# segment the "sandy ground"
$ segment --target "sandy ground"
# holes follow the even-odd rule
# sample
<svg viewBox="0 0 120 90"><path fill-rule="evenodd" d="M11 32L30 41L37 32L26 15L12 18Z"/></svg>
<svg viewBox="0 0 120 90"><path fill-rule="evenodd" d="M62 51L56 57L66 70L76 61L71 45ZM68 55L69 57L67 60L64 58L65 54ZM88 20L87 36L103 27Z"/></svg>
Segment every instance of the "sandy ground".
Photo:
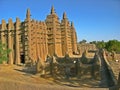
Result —
<svg viewBox="0 0 120 90"><path fill-rule="evenodd" d="M101 89L96 87L100 87L99 86L100 81L91 79L90 77L83 77L83 78L78 80L73 78L68 81L69 80L64 80L49 78L41 78L39 74L38 75L29 73L23 72L24 67L23 66L9 65L0 65L0 90L54 90L52 89L57 90L97 90L95 89L93 89L94 86L98 90L100 89L101 90ZM87 88L90 88L88 87L93 87L90 89L87 89ZM107 90L109 89L104 89L102 88L102 90ZM85 89L82 88L86 88L86 89Z"/></svg>
<svg viewBox="0 0 120 90"><path fill-rule="evenodd" d="M119 62L113 61L109 61L111 67L116 78L117 80L118 78L118 77L120 70L120 59Z"/></svg>

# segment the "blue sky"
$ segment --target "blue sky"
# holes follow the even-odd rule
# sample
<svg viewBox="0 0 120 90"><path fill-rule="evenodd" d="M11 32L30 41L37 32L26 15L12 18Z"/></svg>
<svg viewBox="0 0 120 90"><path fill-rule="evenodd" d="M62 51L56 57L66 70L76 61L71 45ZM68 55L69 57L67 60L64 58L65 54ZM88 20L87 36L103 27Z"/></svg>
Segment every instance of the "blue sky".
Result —
<svg viewBox="0 0 120 90"><path fill-rule="evenodd" d="M27 8L30 8L31 12L31 17L35 19L44 21L46 17L50 12L51 6L53 5L58 16L59 16L60 20L62 19L63 12L66 12L68 17L69 21L73 21L76 29L78 40L79 41L83 39L86 39L87 41L102 40L107 41L113 39L115 39L120 40L120 0L0 0L0 20L5 19L7 22L9 18L12 18L14 22L17 16L18 17L23 21L25 19L26 13Z"/></svg>

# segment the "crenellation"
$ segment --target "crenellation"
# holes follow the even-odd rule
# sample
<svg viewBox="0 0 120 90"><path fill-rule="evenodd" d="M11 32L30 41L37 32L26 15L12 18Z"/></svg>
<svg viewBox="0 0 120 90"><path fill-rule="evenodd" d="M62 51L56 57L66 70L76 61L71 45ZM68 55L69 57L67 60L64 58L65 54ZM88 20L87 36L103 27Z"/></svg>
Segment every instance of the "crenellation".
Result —
<svg viewBox="0 0 120 90"><path fill-rule="evenodd" d="M77 45L79 52L80 53L78 54L83 55L81 54L87 50L88 51L96 51L97 49L96 45L95 44L83 43L82 44L78 44L78 47Z"/></svg>

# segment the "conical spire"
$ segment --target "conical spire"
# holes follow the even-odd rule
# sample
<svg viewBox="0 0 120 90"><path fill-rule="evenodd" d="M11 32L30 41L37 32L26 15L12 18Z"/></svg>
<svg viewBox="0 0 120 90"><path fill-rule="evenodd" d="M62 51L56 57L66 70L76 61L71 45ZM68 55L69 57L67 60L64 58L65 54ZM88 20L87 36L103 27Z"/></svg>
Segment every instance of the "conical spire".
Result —
<svg viewBox="0 0 120 90"><path fill-rule="evenodd" d="M2 30L6 30L6 22L3 18L2 21Z"/></svg>
<svg viewBox="0 0 120 90"><path fill-rule="evenodd" d="M71 23L71 27L74 27L74 23L72 21Z"/></svg>
<svg viewBox="0 0 120 90"><path fill-rule="evenodd" d="M13 30L14 28L12 19L10 18L8 21L8 28L9 30Z"/></svg>
<svg viewBox="0 0 120 90"><path fill-rule="evenodd" d="M63 19L67 19L66 13L64 11L63 15Z"/></svg>
<svg viewBox="0 0 120 90"><path fill-rule="evenodd" d="M54 6L52 6L51 10L51 14L54 14L55 13Z"/></svg>
<svg viewBox="0 0 120 90"><path fill-rule="evenodd" d="M28 7L26 15L27 20L28 18L29 20L31 15L30 14L30 9Z"/></svg>
<svg viewBox="0 0 120 90"><path fill-rule="evenodd" d="M17 16L16 21L16 28L18 31L19 28L20 20Z"/></svg>

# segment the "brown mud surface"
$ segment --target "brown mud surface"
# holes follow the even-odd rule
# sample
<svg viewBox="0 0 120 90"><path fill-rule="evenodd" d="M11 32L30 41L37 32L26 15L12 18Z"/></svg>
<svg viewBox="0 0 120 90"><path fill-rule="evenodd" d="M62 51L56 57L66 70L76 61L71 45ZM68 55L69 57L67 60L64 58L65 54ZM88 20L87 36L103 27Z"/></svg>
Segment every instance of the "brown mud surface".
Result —
<svg viewBox="0 0 120 90"><path fill-rule="evenodd" d="M39 74L35 75L37 74L28 73L23 71L24 67L25 68L24 66L8 65L0 65L0 90L49 90L47 89L52 90L97 90L101 89L96 87L100 87L99 86L100 81L92 79L88 76L89 77L85 76L85 78L83 75L82 79L76 80L78 79L70 78L70 80L61 79L60 81L60 79L46 78L41 78ZM102 90L109 90L107 89L103 89L102 87ZM96 89L93 89L94 88Z"/></svg>

